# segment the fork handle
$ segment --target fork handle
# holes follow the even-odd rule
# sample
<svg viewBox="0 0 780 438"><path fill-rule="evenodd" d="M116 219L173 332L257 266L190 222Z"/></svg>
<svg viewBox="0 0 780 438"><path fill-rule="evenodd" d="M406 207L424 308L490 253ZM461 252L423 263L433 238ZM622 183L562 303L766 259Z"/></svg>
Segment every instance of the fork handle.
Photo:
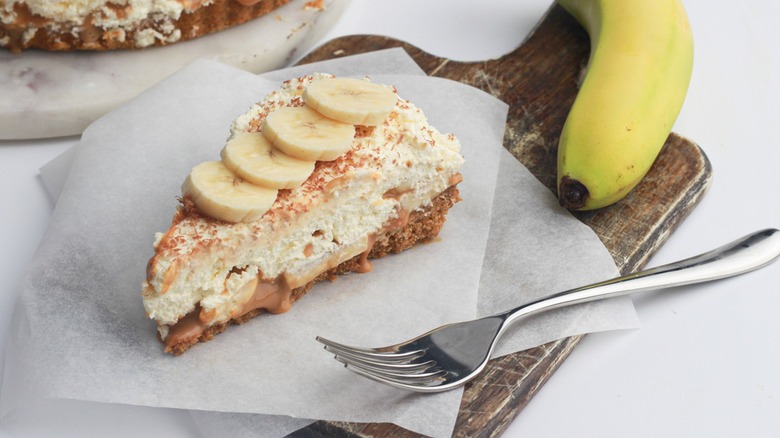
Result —
<svg viewBox="0 0 780 438"><path fill-rule="evenodd" d="M630 294L636 292L672 287L709 281L734 276L760 268L770 263L780 255L780 231L770 228L753 233L721 247L694 257L627 275L558 293L521 306L503 313L505 327L520 318L541 312L570 305Z"/></svg>

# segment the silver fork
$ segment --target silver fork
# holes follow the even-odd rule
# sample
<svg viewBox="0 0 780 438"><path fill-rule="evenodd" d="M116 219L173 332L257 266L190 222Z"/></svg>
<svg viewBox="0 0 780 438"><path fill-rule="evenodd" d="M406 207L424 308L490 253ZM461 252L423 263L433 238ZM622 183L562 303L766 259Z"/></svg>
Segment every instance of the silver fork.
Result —
<svg viewBox="0 0 780 438"><path fill-rule="evenodd" d="M748 272L767 265L780 255L780 232L776 229L765 229L746 236L731 243L697 256L673 263L558 293L498 314L469 321L445 325L406 342L379 348L360 348L348 346L319 337L315 338L351 371L376 381L400 388L420 392L440 392L456 388L475 378L485 367L498 340L508 326L523 318L556 308L648 290L665 288L720 279Z"/></svg>

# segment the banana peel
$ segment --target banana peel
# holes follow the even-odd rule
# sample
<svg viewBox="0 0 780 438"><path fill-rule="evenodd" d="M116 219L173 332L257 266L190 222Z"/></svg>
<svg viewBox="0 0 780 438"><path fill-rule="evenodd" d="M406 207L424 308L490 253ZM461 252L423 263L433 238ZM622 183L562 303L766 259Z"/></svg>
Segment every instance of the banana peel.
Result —
<svg viewBox="0 0 780 438"><path fill-rule="evenodd" d="M626 196L643 178L659 154L680 112L689 86L693 65L693 36L686 13L680 0L556 0L587 30L592 44L585 76L563 128L559 142L557 168L557 182L560 205L571 210L591 210L611 205Z"/></svg>

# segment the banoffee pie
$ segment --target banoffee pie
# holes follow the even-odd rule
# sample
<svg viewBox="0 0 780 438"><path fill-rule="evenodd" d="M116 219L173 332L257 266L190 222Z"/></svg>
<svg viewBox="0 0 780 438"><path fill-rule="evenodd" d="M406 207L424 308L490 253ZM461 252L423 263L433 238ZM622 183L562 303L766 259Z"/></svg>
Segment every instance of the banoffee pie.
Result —
<svg viewBox="0 0 780 438"><path fill-rule="evenodd" d="M317 74L289 80L233 122L230 135L218 159L197 164L182 184L182 195L169 230L157 235L142 292L145 311L156 323L165 351L178 355L199 342L207 341L233 323L242 323L262 313L283 314L318 282L341 274L371 271L371 259L402 251L438 235L449 209L459 200L457 185L462 179L460 145L454 134L443 134L430 125L420 108L398 96L397 89L365 80Z"/></svg>

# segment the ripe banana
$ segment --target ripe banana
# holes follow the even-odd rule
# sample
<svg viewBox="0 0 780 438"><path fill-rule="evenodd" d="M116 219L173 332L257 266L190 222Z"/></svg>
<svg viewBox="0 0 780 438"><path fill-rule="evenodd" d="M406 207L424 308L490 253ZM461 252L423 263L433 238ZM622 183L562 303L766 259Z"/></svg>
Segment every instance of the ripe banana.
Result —
<svg viewBox="0 0 780 438"><path fill-rule="evenodd" d="M291 157L275 147L259 132L241 134L230 140L220 153L223 164L238 175L251 183L269 188L280 189L290 189L300 186L310 175L314 171L315 162L302 160Z"/></svg>
<svg viewBox="0 0 780 438"><path fill-rule="evenodd" d="M275 146L291 156L303 160L314 161L318 160L327 161L333 160L347 151L351 146L355 133L355 127L351 124L341 122L331 119L312 109L307 106L301 107L284 107L271 112L266 116L262 129L263 135Z"/></svg>
<svg viewBox="0 0 780 438"><path fill-rule="evenodd" d="M202 213L217 219L232 223L252 221L260 218L274 204L279 190L254 185L240 178L230 170L220 161L208 161L194 167L182 186L182 193L189 196L196 206Z"/></svg>
<svg viewBox="0 0 780 438"><path fill-rule="evenodd" d="M328 117L342 122L356 125L375 126L381 124L393 110L397 101L396 94L389 87L362 80L347 78L327 78L311 83L304 91L303 98L305 103L315 110Z"/></svg>
<svg viewBox="0 0 780 438"><path fill-rule="evenodd" d="M591 52L584 79L566 121L560 138L558 154L558 192L561 205L571 210L591 210L609 205L623 198L647 173L664 144L681 109L691 77L693 61L693 39L687 16L680 0L557 0L560 5L575 17L588 33L591 41Z"/></svg>

